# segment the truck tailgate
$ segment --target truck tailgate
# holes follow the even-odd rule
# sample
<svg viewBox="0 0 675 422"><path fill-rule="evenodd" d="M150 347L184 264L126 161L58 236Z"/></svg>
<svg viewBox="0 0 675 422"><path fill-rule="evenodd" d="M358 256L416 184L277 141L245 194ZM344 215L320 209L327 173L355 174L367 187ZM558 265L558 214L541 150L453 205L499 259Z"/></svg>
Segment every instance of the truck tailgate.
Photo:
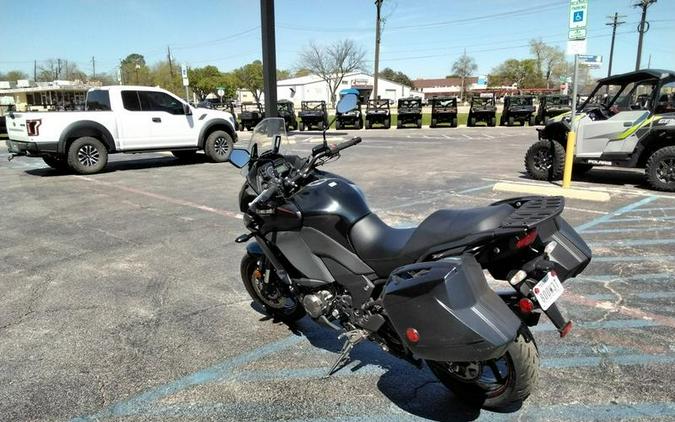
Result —
<svg viewBox="0 0 675 422"><path fill-rule="evenodd" d="M12 140L26 142L30 141L27 131L26 124L26 113L11 113L6 116L6 121L8 137Z"/></svg>

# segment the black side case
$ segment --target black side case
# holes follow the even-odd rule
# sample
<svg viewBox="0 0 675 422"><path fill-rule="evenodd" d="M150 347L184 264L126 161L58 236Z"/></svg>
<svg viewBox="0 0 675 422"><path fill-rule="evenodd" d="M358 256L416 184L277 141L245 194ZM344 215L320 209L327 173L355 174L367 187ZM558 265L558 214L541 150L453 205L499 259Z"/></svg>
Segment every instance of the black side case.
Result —
<svg viewBox="0 0 675 422"><path fill-rule="evenodd" d="M481 361L499 357L505 352L507 347L515 338L521 322L488 285L480 266L472 255L466 254L461 257L448 258L440 261L419 263L403 266L393 271L384 289L383 296L384 308L394 328L403 342L417 358L441 361ZM407 328L415 328L421 338L415 345L406 339Z"/></svg>

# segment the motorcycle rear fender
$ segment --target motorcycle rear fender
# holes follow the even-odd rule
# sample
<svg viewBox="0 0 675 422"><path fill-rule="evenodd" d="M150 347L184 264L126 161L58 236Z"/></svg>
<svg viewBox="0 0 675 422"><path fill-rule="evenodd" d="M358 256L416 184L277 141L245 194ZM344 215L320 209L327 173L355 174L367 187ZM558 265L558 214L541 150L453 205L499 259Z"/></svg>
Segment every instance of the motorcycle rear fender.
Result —
<svg viewBox="0 0 675 422"><path fill-rule="evenodd" d="M516 336L521 322L501 299L488 285L481 267L472 255L466 254L461 257L447 258L440 261L418 263L404 266L393 271L386 284L383 293L383 305L387 315L399 337L416 358L443 361L468 361L487 360L501 356ZM419 333L419 341L415 343L408 340L406 332L410 327Z"/></svg>

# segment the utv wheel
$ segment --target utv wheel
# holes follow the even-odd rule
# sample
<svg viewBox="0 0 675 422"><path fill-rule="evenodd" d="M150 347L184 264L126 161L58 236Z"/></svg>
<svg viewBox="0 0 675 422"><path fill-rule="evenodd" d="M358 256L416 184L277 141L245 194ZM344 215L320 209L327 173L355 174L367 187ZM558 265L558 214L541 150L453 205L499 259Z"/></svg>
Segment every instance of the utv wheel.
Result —
<svg viewBox="0 0 675 422"><path fill-rule="evenodd" d="M472 127L474 127L476 123L476 118L472 116L470 117L469 117L467 126Z"/></svg>
<svg viewBox="0 0 675 422"><path fill-rule="evenodd" d="M535 123L535 119L534 117L530 117L529 120L529 126L535 126L536 122Z"/></svg>
<svg viewBox="0 0 675 422"><path fill-rule="evenodd" d="M537 180L557 180L561 178L563 172L565 156L565 150L561 144L552 140L541 140L532 145L528 150L525 157L525 166L528 174L533 178Z"/></svg>
<svg viewBox="0 0 675 422"><path fill-rule="evenodd" d="M671 192L675 192L675 146L669 146L660 149L653 153L648 160L645 168L648 183L653 189Z"/></svg>
<svg viewBox="0 0 675 422"><path fill-rule="evenodd" d="M301 319L305 314L305 309L293 294L288 291L278 278L273 270L270 275L270 283L265 284L263 275L260 271L258 262L259 258L247 253L242 259L240 267L242 281L246 289L253 301L262 306L265 312L282 321L291 322Z"/></svg>
<svg viewBox="0 0 675 422"><path fill-rule="evenodd" d="M106 149L102 142L95 138L91 137L82 137L75 140L70 146L67 153L67 162L69 167L78 174L91 174L99 172L106 166L108 158L108 154Z"/></svg>
<svg viewBox="0 0 675 422"><path fill-rule="evenodd" d="M431 120L430 127L431 128L435 128L437 125L437 120L438 119L434 118Z"/></svg>
<svg viewBox="0 0 675 422"><path fill-rule="evenodd" d="M185 151L171 151L172 155L176 158L180 160L184 160L186 161L193 160L196 156L197 152L193 150L187 150Z"/></svg>
<svg viewBox="0 0 675 422"><path fill-rule="evenodd" d="M227 132L220 130L216 130L209 135L204 145L204 151L211 161L216 162L224 162L229 159L233 146L233 140Z"/></svg>
<svg viewBox="0 0 675 422"><path fill-rule="evenodd" d="M366 120L365 127L367 129L372 129L372 122L370 120Z"/></svg>
<svg viewBox="0 0 675 422"><path fill-rule="evenodd" d="M508 120L508 126L513 126L514 124L514 119L513 117L509 117Z"/></svg>
<svg viewBox="0 0 675 422"><path fill-rule="evenodd" d="M529 396L538 382L539 370L539 354L531 334L527 328L522 328L521 332L508 347L505 354L501 358L480 362L450 362L426 361L431 370L438 379L460 399L476 406L499 412L510 412L518 409Z"/></svg>
<svg viewBox="0 0 675 422"><path fill-rule="evenodd" d="M301 123L300 126L299 130L302 131L304 131L306 126L305 123Z"/></svg>
<svg viewBox="0 0 675 422"><path fill-rule="evenodd" d="M416 122L416 124L417 128L421 128L422 126L422 119L420 118L418 118Z"/></svg>
<svg viewBox="0 0 675 422"><path fill-rule="evenodd" d="M384 120L384 129L389 129L390 127L390 119L388 118Z"/></svg>
<svg viewBox="0 0 675 422"><path fill-rule="evenodd" d="M401 121L397 121L397 129L401 129L403 126L403 125Z"/></svg>
<svg viewBox="0 0 675 422"><path fill-rule="evenodd" d="M50 156L43 156L42 158L45 163L50 167L57 170L64 170L68 169L68 164L66 159L62 158L58 158Z"/></svg>
<svg viewBox="0 0 675 422"><path fill-rule="evenodd" d="M458 122L456 117L452 119L451 127L456 128L458 126Z"/></svg>

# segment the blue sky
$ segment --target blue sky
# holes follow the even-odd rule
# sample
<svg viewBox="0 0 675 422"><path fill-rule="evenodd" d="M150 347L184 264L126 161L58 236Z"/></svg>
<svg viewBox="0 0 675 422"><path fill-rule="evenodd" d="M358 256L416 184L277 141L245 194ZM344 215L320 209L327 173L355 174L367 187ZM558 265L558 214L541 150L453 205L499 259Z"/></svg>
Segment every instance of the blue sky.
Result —
<svg viewBox="0 0 675 422"><path fill-rule="evenodd" d="M175 59L195 67L213 63L225 72L261 57L259 0L207 0L193 1L155 0L68 0L52 1L30 0L0 0L2 15L0 19L0 72L18 68L32 75L33 61L59 57L74 61L87 73L91 72L91 57L96 56L97 71L112 72L119 59L133 52L143 54L149 63L165 58L167 45L171 46ZM381 66L403 71L411 77L443 77L450 72L451 64L465 50L477 60L480 74L485 74L505 59L529 57L527 40L541 37L544 41L565 48L568 6L566 0L417 0L384 0L383 14L386 18L382 39ZM373 0L276 0L277 68L295 68L300 50L311 41L325 43L349 37L363 46L371 62L373 57L375 8ZM589 0L589 27L588 54L602 54L606 64L609 52L611 27L605 25L608 15L619 12L627 23L618 28L614 72L630 71L634 68L638 35L636 29L640 16L640 10L630 6L635 0ZM659 0L647 12L652 27L646 35L643 50L643 68L651 54L651 67L675 69L675 0ZM604 66L595 75L607 74Z"/></svg>

